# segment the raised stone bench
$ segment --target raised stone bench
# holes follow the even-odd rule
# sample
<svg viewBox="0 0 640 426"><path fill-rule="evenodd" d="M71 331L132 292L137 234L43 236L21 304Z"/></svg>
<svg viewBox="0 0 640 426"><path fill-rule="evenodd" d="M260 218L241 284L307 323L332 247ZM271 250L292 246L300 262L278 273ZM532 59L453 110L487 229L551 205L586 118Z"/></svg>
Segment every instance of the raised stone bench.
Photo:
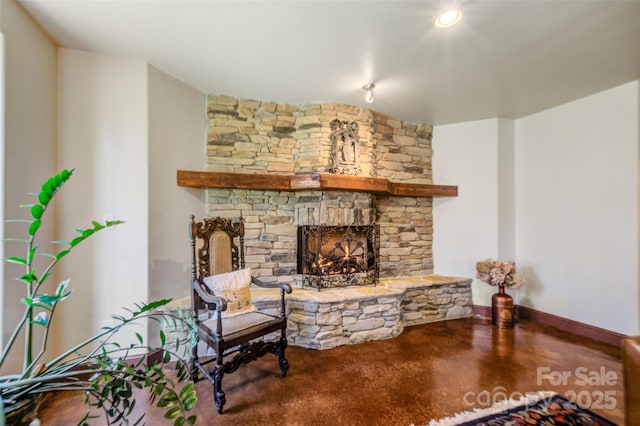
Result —
<svg viewBox="0 0 640 426"><path fill-rule="evenodd" d="M396 278L380 280L380 286L392 289L404 289L402 308L402 320L405 326L409 326L431 322L472 316L471 279L465 278L431 275L429 276Z"/></svg>
<svg viewBox="0 0 640 426"><path fill-rule="evenodd" d="M468 317L472 316L471 279L431 275L429 276L382 279L377 287L362 287L322 290L294 288L293 293L287 296L288 340L292 345L315 349L326 349L338 346L395 337L402 333L405 326L458 318ZM252 299L257 308L273 312L278 299L278 291L259 289L252 289Z"/></svg>
<svg viewBox="0 0 640 426"><path fill-rule="evenodd" d="M403 331L401 306L403 291L396 289L388 289L380 287L358 287L323 291L304 289L296 289L288 299L288 337L293 345L316 349L325 349L343 345L352 344L395 337Z"/></svg>

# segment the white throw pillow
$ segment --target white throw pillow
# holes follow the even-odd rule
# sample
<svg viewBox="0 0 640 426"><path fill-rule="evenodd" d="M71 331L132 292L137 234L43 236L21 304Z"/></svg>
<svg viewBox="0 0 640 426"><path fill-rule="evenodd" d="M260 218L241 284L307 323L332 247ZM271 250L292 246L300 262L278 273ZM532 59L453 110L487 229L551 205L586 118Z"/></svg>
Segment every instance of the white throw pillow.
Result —
<svg viewBox="0 0 640 426"><path fill-rule="evenodd" d="M212 292L215 296L222 297L227 300L227 309L222 312L222 318L226 318L231 317L249 312L256 312L257 308L252 304L250 289L251 279L250 268L238 270L227 273L218 274L204 278L203 282Z"/></svg>

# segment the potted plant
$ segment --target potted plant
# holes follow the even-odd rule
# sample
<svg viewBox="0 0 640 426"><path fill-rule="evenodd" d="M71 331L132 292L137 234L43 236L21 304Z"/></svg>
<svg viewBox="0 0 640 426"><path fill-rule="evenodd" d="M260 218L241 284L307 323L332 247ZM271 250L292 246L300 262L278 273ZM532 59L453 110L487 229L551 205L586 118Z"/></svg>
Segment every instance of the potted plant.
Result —
<svg viewBox="0 0 640 426"><path fill-rule="evenodd" d="M188 367L182 356L188 353L196 340L193 320L186 311L163 309L172 299L137 304L124 315L112 315L113 325L102 328L99 333L46 360L45 355L51 322L61 303L71 295L69 280L62 281L53 294L46 294L43 284L50 278L57 263L86 240L98 232L124 223L118 220L101 223L93 221L91 227L77 230L79 235L69 241L55 241L63 247L55 254L40 253L36 238L44 216L54 196L73 174L74 170L63 170L42 184L35 203L23 206L30 209L30 219L11 221L26 223L27 237L8 239L25 244L24 256L11 256L3 260L23 266L25 273L16 279L25 287L25 297L20 300L26 309L3 348L0 360L1 370L11 350L20 350L16 342L24 335L23 366L17 373L0 376L0 424L28 424L37 416L37 408L43 394L48 392L79 391L84 392L87 411L78 424L83 424L101 412L108 424L128 424L135 405L135 389L147 389L152 404L165 409L165 417L173 420L175 425L194 424L196 418L188 413L198 402L193 383L189 380ZM185 329L184 337L168 343L160 326L158 345L151 345L137 332L137 343L126 345L118 344L116 334L124 328L142 324L148 321L155 321L161 325ZM39 273L34 266L34 258L43 255L49 257L48 265ZM175 359L175 371L162 368ZM132 423L137 424L144 418L144 413Z"/></svg>

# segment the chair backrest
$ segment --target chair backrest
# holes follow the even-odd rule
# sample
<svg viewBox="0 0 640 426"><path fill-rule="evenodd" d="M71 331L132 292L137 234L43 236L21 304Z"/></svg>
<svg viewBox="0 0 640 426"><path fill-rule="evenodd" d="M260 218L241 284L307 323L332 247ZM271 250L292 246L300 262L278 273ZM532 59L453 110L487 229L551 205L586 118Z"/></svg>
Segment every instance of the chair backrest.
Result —
<svg viewBox="0 0 640 426"><path fill-rule="evenodd" d="M201 283L205 277L244 268L245 264L244 257L244 225L242 218L235 220L220 217L212 218L205 218L200 222L195 222L195 216L191 216L190 236L192 251L192 278Z"/></svg>

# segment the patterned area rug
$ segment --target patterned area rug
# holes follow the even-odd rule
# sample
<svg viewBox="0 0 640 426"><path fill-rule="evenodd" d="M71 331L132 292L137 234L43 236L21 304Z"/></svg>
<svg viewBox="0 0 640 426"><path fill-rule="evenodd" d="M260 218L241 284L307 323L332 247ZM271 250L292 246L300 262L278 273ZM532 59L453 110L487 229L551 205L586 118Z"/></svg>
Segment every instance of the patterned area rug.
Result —
<svg viewBox="0 0 640 426"><path fill-rule="evenodd" d="M456 414L452 417L431 421L427 426L507 426L530 425L551 426L555 425L570 426L617 426L616 424L582 407L553 392L540 392L531 394L518 400L504 400L489 408Z"/></svg>

